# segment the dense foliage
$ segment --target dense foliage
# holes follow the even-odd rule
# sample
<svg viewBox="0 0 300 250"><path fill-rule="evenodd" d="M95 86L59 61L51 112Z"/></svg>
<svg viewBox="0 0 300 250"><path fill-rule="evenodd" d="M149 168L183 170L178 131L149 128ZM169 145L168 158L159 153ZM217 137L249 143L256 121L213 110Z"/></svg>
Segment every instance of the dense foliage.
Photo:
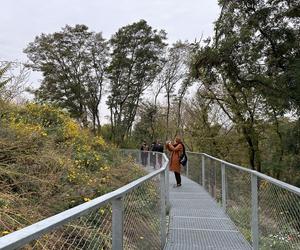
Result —
<svg viewBox="0 0 300 250"><path fill-rule="evenodd" d="M100 126L99 109L104 87L104 72L108 58L108 48L107 43L102 37L101 33L97 33L89 31L87 26L83 25L77 25L73 27L67 25L61 32L56 32L52 34L43 34L36 37L34 42L31 42L24 51L27 55L30 61L28 65L32 69L43 73L43 80L40 87L35 93L38 100L53 103L62 108L66 108L74 118L78 119L87 127L88 117L93 123L93 128L96 129L96 126Z"/></svg>
<svg viewBox="0 0 300 250"><path fill-rule="evenodd" d="M110 84L109 94L107 103L111 113L112 139L119 144L123 142L125 137L129 135L132 129L132 125L136 116L137 109L141 101L141 98L144 92L153 82L162 67L165 43L166 35L164 31L153 30L151 26L148 25L146 21L143 20L121 28L114 34L110 40L112 50L111 57L111 61L107 71Z"/></svg>
<svg viewBox="0 0 300 250"><path fill-rule="evenodd" d="M46 105L28 104L24 106L18 106L2 103L0 110L1 117L0 126L0 236L16 230L44 218L109 192L145 174L133 162L118 155L115 147L105 142L101 136L94 136L87 130L82 128L64 112L59 109Z"/></svg>

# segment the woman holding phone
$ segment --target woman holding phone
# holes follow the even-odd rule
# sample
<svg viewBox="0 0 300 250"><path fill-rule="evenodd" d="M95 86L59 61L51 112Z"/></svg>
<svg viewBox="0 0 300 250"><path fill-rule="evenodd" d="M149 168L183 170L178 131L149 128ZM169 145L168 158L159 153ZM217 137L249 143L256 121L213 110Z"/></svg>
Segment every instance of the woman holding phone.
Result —
<svg viewBox="0 0 300 250"><path fill-rule="evenodd" d="M176 182L177 183L175 187L180 187L181 185L181 176L180 174L181 170L180 157L183 152L183 146L180 137L176 136L174 143L169 142L171 141L166 142L166 147L171 153L169 168L169 170L174 172L175 176Z"/></svg>

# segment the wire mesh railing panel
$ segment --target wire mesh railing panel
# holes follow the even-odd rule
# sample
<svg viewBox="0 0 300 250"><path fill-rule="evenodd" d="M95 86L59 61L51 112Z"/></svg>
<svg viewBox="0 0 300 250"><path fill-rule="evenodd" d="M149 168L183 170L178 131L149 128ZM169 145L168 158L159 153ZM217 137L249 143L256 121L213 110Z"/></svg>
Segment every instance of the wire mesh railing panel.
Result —
<svg viewBox="0 0 300 250"><path fill-rule="evenodd" d="M202 176L201 172L202 170L201 165L201 161L202 157L200 154L189 152L187 152L188 161L188 177L194 181L200 184L202 184L201 181L202 180L201 177ZM186 170L187 168L187 167L185 168Z"/></svg>
<svg viewBox="0 0 300 250"><path fill-rule="evenodd" d="M15 232L0 238L0 245L6 247L10 247L14 249L20 246L24 249L102 249L100 250L112 249L113 245L120 248L123 243L125 249L160 249L165 242L165 238L166 232L161 233L161 229L166 229L166 206L168 203L168 171L165 170L168 159L164 154L157 152L145 152L149 155L147 169L150 173L115 191L104 195L84 204L80 205ZM129 157L138 164L141 162L141 151L137 150L120 150L120 154L125 157ZM123 230L117 229L120 222L120 228L123 223ZM111 201L114 207L114 214L112 208ZM120 197L123 202L119 203Z"/></svg>
<svg viewBox="0 0 300 250"><path fill-rule="evenodd" d="M204 179L204 183L203 188L204 186L205 190L209 191L210 186L211 184L209 183L210 179L210 177L209 177L211 173L212 164L210 163L212 163L211 159L207 158L206 156L204 162L205 167L204 170L204 174L205 178Z"/></svg>
<svg viewBox="0 0 300 250"><path fill-rule="evenodd" d="M120 152L121 155L125 157L129 157L135 162L138 164L141 164L142 162L142 160L141 151L137 150L123 149L121 149ZM147 152L146 153L147 155Z"/></svg>
<svg viewBox="0 0 300 250"><path fill-rule="evenodd" d="M247 172L230 167L226 166L226 211L229 216L243 235L247 241L251 242L251 175Z"/></svg>
<svg viewBox="0 0 300 250"><path fill-rule="evenodd" d="M32 241L31 243L23 247L22 249L52 249L59 250L87 249L91 250L95 249L104 249L102 250L112 249L112 237L111 233L112 225L112 214L111 205L109 204L76 219L63 226L58 228L51 232L44 235L37 240Z"/></svg>
<svg viewBox="0 0 300 250"><path fill-rule="evenodd" d="M214 184L215 182L214 192L216 201L221 204L222 200L222 180L221 169L221 165L218 161L214 161Z"/></svg>
<svg viewBox="0 0 300 250"><path fill-rule="evenodd" d="M222 198L222 186L221 171L221 167L219 162L215 160L207 158L205 160L205 188L210 194L217 202L221 202Z"/></svg>
<svg viewBox="0 0 300 250"><path fill-rule="evenodd" d="M124 249L161 249L160 234L160 214L161 214L159 177L152 178L154 179L149 180L131 192L125 195L124 200L124 234L123 239L124 245Z"/></svg>
<svg viewBox="0 0 300 250"><path fill-rule="evenodd" d="M266 180L258 178L258 184L259 220L260 249L300 249L300 196L273 184Z"/></svg>
<svg viewBox="0 0 300 250"><path fill-rule="evenodd" d="M164 166L165 161L165 157L164 159L163 153L154 151L143 151L131 149L124 149L120 150L120 151L123 157L129 157L135 161L135 163L139 164L145 167L149 167L152 169L159 169Z"/></svg>

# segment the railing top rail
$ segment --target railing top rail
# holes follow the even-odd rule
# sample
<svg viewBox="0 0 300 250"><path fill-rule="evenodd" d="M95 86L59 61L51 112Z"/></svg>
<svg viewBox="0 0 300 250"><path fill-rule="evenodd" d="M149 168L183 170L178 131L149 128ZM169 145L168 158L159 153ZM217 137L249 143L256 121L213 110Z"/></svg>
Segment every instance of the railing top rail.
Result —
<svg viewBox="0 0 300 250"><path fill-rule="evenodd" d="M14 232L0 238L0 250L13 249L23 246L28 243L37 238L44 233L48 232L52 229L59 226L64 224L69 221L100 207L104 205L112 200L123 196L127 193L141 185L145 182L160 174L161 172L165 171L169 161L165 154L162 154L165 160L163 166L159 169L144 176L116 190L87 202L40 221L36 223Z"/></svg>
<svg viewBox="0 0 300 250"><path fill-rule="evenodd" d="M287 190L296 194L300 196L300 188L294 186L284 182L271 177L261 173L255 170L248 169L244 167L231 163L225 161L209 155L205 153L198 153L187 151L189 153L201 155L203 155L211 159L219 162L225 165L226 166L232 167L239 170L246 172L250 174L253 174L260 178L270 182L271 183L276 185Z"/></svg>

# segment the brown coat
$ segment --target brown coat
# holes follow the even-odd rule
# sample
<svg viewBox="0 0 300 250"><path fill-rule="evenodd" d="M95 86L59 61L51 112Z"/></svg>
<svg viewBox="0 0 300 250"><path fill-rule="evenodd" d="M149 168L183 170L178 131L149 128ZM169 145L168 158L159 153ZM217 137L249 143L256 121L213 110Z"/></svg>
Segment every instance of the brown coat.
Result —
<svg viewBox="0 0 300 250"><path fill-rule="evenodd" d="M166 145L167 149L171 152L171 155L169 167L170 171L171 171L175 172L180 173L181 167L179 160L181 153L182 155L183 149L183 148L182 144L179 144L175 145L175 148L172 144L168 144Z"/></svg>

